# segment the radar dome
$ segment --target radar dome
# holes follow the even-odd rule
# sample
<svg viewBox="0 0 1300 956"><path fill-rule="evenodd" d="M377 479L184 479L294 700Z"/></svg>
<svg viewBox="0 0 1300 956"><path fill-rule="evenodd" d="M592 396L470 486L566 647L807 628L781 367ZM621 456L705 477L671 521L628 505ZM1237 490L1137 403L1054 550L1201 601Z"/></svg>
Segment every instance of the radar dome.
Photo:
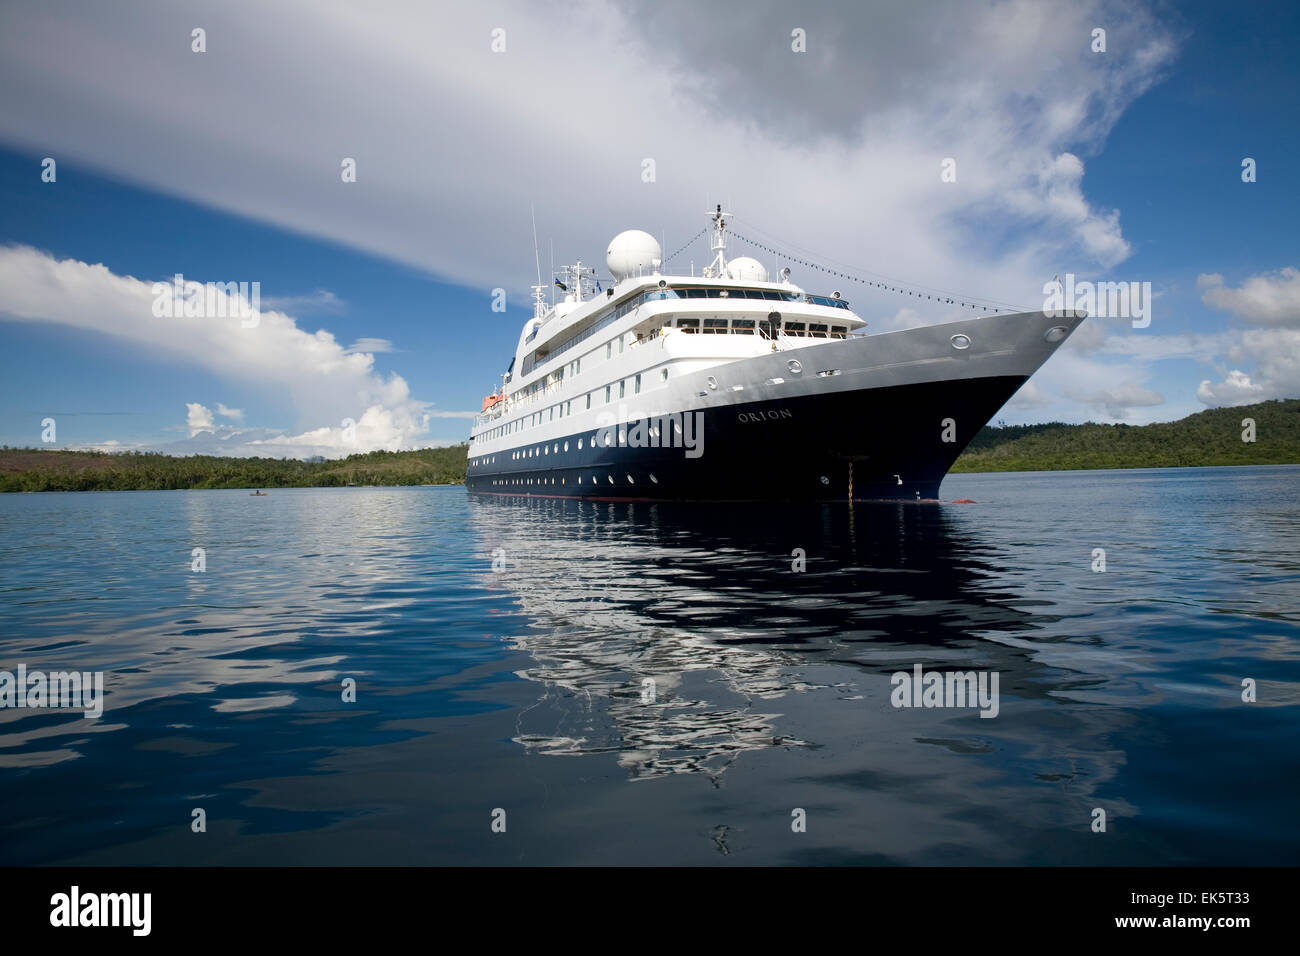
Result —
<svg viewBox="0 0 1300 956"><path fill-rule="evenodd" d="M768 280L768 274L766 268L758 261L750 257L739 257L729 261L726 267L727 277L735 281L758 282L764 282Z"/></svg>
<svg viewBox="0 0 1300 956"><path fill-rule="evenodd" d="M607 250L607 267L617 282L629 277L650 274L657 268L657 261L662 259L662 249L653 236L641 230L626 230L612 239Z"/></svg>

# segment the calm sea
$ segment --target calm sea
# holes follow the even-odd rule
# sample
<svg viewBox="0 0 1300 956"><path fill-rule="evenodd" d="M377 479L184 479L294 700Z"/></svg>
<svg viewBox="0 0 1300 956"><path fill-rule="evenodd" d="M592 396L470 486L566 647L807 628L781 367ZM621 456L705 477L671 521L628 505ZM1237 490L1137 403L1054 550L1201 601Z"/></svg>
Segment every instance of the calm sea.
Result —
<svg viewBox="0 0 1300 956"><path fill-rule="evenodd" d="M478 499L457 488L156 492L0 495L0 669L103 671L106 691L102 718L56 709L0 709L0 863L219 864L636 864L1275 864L1300 862L1300 467L1277 467L949 476L942 493L977 504L693 506ZM997 674L997 716L969 707L894 707L894 673Z"/></svg>

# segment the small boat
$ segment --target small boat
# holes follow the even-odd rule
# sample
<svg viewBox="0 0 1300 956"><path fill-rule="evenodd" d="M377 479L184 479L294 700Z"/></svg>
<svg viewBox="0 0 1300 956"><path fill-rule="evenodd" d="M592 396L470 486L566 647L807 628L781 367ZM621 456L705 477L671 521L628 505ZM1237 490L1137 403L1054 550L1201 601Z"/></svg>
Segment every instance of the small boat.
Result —
<svg viewBox="0 0 1300 956"><path fill-rule="evenodd" d="M262 492L259 490L249 494L252 496L267 496L267 493Z"/></svg>

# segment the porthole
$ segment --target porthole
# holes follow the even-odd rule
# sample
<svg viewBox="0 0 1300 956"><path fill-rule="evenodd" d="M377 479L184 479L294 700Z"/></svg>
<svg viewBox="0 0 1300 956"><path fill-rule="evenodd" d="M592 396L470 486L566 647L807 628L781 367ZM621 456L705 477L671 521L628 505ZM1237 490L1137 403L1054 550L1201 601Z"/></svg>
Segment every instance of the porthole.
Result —
<svg viewBox="0 0 1300 956"><path fill-rule="evenodd" d="M669 373L667 368L661 369L661 380L666 381Z"/></svg>
<svg viewBox="0 0 1300 956"><path fill-rule="evenodd" d="M582 451L583 447L583 439L577 439L577 449Z"/></svg>
<svg viewBox="0 0 1300 956"><path fill-rule="evenodd" d="M967 335L959 333L952 336L950 340L953 347L958 350L966 350L971 346L972 342L971 338Z"/></svg>
<svg viewBox="0 0 1300 956"><path fill-rule="evenodd" d="M560 452L559 451L559 444L558 442L554 444L553 451L556 453Z"/></svg>
<svg viewBox="0 0 1300 956"><path fill-rule="evenodd" d="M544 455L548 455L549 453L549 447L545 446L544 445L542 451Z"/></svg>
<svg viewBox="0 0 1300 956"><path fill-rule="evenodd" d="M609 484L614 484L614 480L612 476L613 475L607 475L607 479Z"/></svg>
<svg viewBox="0 0 1300 956"><path fill-rule="evenodd" d="M1061 341L1069 334L1069 330L1065 327L1061 326L1057 326L1049 329L1045 332L1043 337L1046 342L1053 344Z"/></svg>
<svg viewBox="0 0 1300 956"><path fill-rule="evenodd" d="M627 475L626 477L629 484L633 484L634 482L633 478L631 475Z"/></svg>
<svg viewBox="0 0 1300 956"><path fill-rule="evenodd" d="M709 376L706 380L707 387L711 390L716 390L718 387L718 382L715 376Z"/></svg>
<svg viewBox="0 0 1300 956"><path fill-rule="evenodd" d="M801 373L802 369L801 363L797 359L792 359L787 362L787 367L790 373L797 375Z"/></svg>
<svg viewBox="0 0 1300 956"><path fill-rule="evenodd" d="M820 476L820 480L823 485L828 485L829 481L828 477L824 476Z"/></svg>
<svg viewBox="0 0 1300 956"><path fill-rule="evenodd" d="M569 450L569 442L565 441L563 445L563 450L566 452L570 451Z"/></svg>
<svg viewBox="0 0 1300 956"><path fill-rule="evenodd" d="M657 484L658 480L656 476L652 473L649 477L652 483Z"/></svg>

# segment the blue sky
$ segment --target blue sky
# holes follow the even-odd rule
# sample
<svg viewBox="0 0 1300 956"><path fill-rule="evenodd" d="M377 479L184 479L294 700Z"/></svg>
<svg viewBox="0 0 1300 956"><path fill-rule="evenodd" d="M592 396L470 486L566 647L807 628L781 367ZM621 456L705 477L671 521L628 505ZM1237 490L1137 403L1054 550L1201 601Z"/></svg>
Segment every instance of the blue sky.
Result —
<svg viewBox="0 0 1300 956"><path fill-rule="evenodd" d="M921 14L908 5L761 4L699 24L689 4L482 5L452 13L391 1L363 14L346 6L172 5L141 0L113 7L68 2L0 13L0 444L39 445L42 418L56 418L58 447L158 448L180 453L339 454L342 418L361 421L361 449L451 443L467 436L470 415L512 357L534 275L530 206L536 206L543 260L602 262L607 238L625 228L647 228L673 249L700 229L714 200L735 208L737 232L760 230L849 266L988 299L1038 307L1047 279L1149 282L1156 296L1148 329L1118 318L1090 320L998 417L1006 421L1165 421L1213 406L1300 395L1300 231L1296 230L1300 14L1294 6L942 3ZM267 322L257 329L195 330L140 310L148 285L179 272L196 281L259 281ZM839 283L871 328L883 330L955 318L887 293ZM794 282L825 292L831 280L795 266ZM572 51L572 16L582 16L590 40ZM357 158L357 183L340 181L340 157ZM956 156L957 183L940 182L940 160ZM489 309L493 287L510 293L505 315ZM807 54L789 49L792 27L807 31ZM57 159L57 181L41 182L41 159ZM1094 27L1107 29L1105 53L1089 50ZM193 26L205 25L207 50L192 51ZM1256 160L1257 182L1241 181L1242 158ZM492 29L508 35L506 51L490 50ZM701 243L684 258L708 259Z"/></svg>

